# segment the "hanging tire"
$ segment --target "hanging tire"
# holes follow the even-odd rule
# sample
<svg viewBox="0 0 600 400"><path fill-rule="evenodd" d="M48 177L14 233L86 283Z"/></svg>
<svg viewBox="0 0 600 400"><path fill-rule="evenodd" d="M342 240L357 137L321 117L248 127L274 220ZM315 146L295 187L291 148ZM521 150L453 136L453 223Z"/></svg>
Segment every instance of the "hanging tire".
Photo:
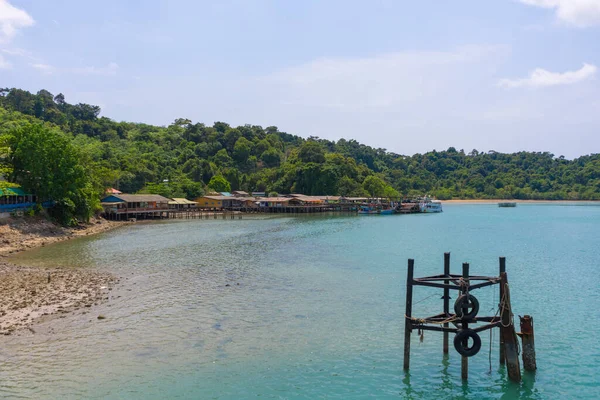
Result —
<svg viewBox="0 0 600 400"><path fill-rule="evenodd" d="M457 352L463 356L468 357L476 355L479 351L481 347L481 338L474 330L470 329L466 329L458 331L454 339L454 346ZM472 339L473 343L469 348L468 344L468 339Z"/></svg>
<svg viewBox="0 0 600 400"><path fill-rule="evenodd" d="M477 299L473 295L469 294L461 294L456 300L454 306L454 310L457 317L462 318L468 320L475 318L479 310L479 303ZM468 311L470 307L471 311Z"/></svg>

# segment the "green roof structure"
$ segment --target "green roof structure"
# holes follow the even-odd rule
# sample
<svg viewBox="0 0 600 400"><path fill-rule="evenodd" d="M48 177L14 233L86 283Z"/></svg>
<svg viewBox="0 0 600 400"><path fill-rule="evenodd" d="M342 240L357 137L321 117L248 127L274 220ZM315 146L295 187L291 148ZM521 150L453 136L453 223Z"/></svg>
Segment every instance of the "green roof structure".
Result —
<svg viewBox="0 0 600 400"><path fill-rule="evenodd" d="M0 196L29 196L29 194L25 193L21 188L15 187L13 188L0 188Z"/></svg>

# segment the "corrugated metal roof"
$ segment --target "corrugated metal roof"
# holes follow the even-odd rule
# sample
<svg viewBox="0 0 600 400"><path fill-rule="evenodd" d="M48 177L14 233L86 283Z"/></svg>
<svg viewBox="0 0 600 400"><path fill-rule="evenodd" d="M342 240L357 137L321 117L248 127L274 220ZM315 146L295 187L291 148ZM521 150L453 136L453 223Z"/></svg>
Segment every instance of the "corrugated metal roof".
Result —
<svg viewBox="0 0 600 400"><path fill-rule="evenodd" d="M265 197L258 200L261 202L288 202L294 198L278 197Z"/></svg>
<svg viewBox="0 0 600 400"><path fill-rule="evenodd" d="M236 198L227 196L214 196L210 195L208 196L203 196L200 198L206 198L208 199L221 201L224 200L237 200Z"/></svg>
<svg viewBox="0 0 600 400"><path fill-rule="evenodd" d="M316 196L296 195L294 198L301 201L311 203L315 203L324 201L320 198L321 197Z"/></svg>
<svg viewBox="0 0 600 400"><path fill-rule="evenodd" d="M172 201L169 201L169 204L179 204L183 205L190 204L198 204L194 201L191 201L187 199L183 198L173 198Z"/></svg>
<svg viewBox="0 0 600 400"><path fill-rule="evenodd" d="M152 194L114 194L104 199L111 198L116 198L122 200L129 203L140 202L147 202L168 203L169 199L160 195Z"/></svg>
<svg viewBox="0 0 600 400"><path fill-rule="evenodd" d="M8 188L0 189L0 196L27 196L30 194L25 193L21 188L17 187L12 187L14 188Z"/></svg>

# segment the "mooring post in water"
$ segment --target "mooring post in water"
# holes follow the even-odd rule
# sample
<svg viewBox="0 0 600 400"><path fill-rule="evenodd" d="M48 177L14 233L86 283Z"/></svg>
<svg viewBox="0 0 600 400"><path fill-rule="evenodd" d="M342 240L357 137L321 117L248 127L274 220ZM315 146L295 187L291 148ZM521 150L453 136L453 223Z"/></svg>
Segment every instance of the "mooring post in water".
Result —
<svg viewBox="0 0 600 400"><path fill-rule="evenodd" d="M512 315L512 309L510 299L510 291L508 285L507 276L506 272L502 272L500 279L501 278L500 284L502 285L504 298L502 302L500 311L501 315L501 325L500 329L503 340L504 354L509 378L516 382L521 382L521 377L520 364L519 362L517 336L514 327Z"/></svg>
<svg viewBox="0 0 600 400"><path fill-rule="evenodd" d="M505 365L505 360L504 345L503 336L499 334L499 361L501 365ZM499 257L499 276L506 272L506 261L505 257ZM499 293L499 307L502 307L502 305L504 294L504 285L500 284Z"/></svg>
<svg viewBox="0 0 600 400"><path fill-rule="evenodd" d="M524 370L533 371L537 370L534 337L533 318L526 314L523 318L519 316L520 320L520 327L521 331L519 334L522 340L522 356Z"/></svg>
<svg viewBox="0 0 600 400"><path fill-rule="evenodd" d="M405 371L409 370L410 358L410 341L412 326L411 320L412 316L412 293L413 287L414 265L414 259L409 259L408 262L407 277L406 298L405 321L405 330L404 353L404 369Z"/></svg>
<svg viewBox="0 0 600 400"><path fill-rule="evenodd" d="M443 295L444 303L444 315L447 320L449 313L449 302L450 298L449 293L449 288L445 286L444 291L444 297ZM450 253L447 251L444 255L444 275L448 277L450 273ZM443 353L448 355L448 332L444 330L443 335ZM450 280L444 280L444 285L450 285ZM443 324L444 328L448 328L450 323L446 322Z"/></svg>
<svg viewBox="0 0 600 400"><path fill-rule="evenodd" d="M469 263L462 263L462 277L466 284L461 289L462 294L468 294L469 278ZM461 356L461 376L463 380L468 380L468 357L464 356ZM461 321L461 329L464 330L468 329L468 324L464 316ZM464 348L468 348L468 337L463 341ZM463 316L467 311L463 309Z"/></svg>

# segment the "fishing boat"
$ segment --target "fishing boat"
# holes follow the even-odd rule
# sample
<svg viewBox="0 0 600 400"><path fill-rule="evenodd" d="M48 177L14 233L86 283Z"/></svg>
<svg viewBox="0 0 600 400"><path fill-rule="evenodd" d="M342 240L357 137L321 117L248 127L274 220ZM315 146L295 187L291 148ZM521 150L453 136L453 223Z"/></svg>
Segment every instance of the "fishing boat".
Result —
<svg viewBox="0 0 600 400"><path fill-rule="evenodd" d="M428 196L426 196L422 198L419 198L419 204L420 212L423 213L439 213L444 211L442 209L442 205L441 201L432 199Z"/></svg>
<svg viewBox="0 0 600 400"><path fill-rule="evenodd" d="M499 205L497 206L502 207L516 207L517 203L515 202L501 202L497 204Z"/></svg>
<svg viewBox="0 0 600 400"><path fill-rule="evenodd" d="M358 211L359 216L360 215L393 215L394 213L394 209L390 208L391 209L383 209L379 207L373 206L361 206Z"/></svg>

